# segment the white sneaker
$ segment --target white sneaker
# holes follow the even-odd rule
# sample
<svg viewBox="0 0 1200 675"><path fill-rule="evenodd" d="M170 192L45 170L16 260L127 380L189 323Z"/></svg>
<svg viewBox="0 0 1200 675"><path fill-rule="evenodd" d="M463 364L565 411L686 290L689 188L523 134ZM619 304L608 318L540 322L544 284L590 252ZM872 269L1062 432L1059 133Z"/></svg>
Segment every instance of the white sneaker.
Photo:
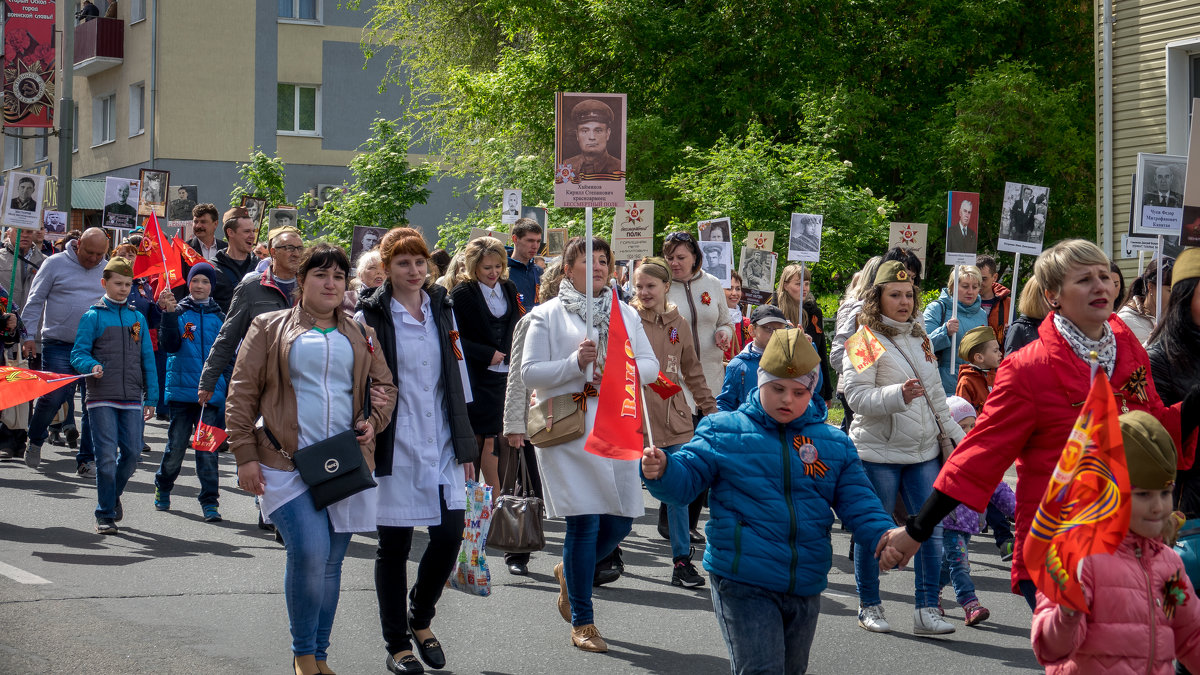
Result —
<svg viewBox="0 0 1200 675"><path fill-rule="evenodd" d="M918 635L938 635L947 634L955 632L954 626L947 622L939 615L936 607L927 607L914 610L914 633Z"/></svg>
<svg viewBox="0 0 1200 675"><path fill-rule="evenodd" d="M879 633L887 633L891 631L891 628L884 616L884 610L881 604L872 606L860 607L858 614L858 625L867 631Z"/></svg>
<svg viewBox="0 0 1200 675"><path fill-rule="evenodd" d="M97 474L94 462L86 462L78 467L77 474L81 477L89 479L96 479Z"/></svg>

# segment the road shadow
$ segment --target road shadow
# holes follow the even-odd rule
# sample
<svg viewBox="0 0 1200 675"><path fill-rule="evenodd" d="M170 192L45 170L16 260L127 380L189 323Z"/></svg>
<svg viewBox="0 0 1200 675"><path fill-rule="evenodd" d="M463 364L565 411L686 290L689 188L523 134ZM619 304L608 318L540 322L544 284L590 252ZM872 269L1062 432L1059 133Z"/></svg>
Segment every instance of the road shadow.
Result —
<svg viewBox="0 0 1200 675"><path fill-rule="evenodd" d="M650 646L605 638L610 647L607 657L624 660L634 667L642 669L646 672L664 675L706 673L721 673L729 671L730 665L728 659L709 655L671 651Z"/></svg>

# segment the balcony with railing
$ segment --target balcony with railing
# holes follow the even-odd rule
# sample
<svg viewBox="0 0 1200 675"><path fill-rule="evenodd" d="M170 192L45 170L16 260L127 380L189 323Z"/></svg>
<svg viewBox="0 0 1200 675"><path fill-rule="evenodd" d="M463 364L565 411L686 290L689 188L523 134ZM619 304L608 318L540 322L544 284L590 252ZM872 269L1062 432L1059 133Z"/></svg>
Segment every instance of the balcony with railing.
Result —
<svg viewBox="0 0 1200 675"><path fill-rule="evenodd" d="M123 41L124 21L114 18L95 18L75 26L74 49L74 74L86 77L121 65L123 61Z"/></svg>

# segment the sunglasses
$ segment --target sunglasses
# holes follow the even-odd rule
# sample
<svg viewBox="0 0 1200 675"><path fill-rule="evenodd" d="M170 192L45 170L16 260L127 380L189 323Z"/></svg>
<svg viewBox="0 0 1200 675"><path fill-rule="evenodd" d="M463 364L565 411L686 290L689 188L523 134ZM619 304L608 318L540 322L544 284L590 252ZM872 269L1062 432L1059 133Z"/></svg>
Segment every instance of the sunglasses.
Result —
<svg viewBox="0 0 1200 675"><path fill-rule="evenodd" d="M674 232L667 235L664 241L667 242L676 242L674 241L690 242L694 241L689 232Z"/></svg>

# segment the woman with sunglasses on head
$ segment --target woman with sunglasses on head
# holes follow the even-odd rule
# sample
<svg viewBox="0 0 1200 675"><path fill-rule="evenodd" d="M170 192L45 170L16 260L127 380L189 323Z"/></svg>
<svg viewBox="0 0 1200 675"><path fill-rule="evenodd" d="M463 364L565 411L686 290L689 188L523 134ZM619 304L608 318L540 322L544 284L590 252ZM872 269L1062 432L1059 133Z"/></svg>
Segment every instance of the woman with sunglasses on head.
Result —
<svg viewBox="0 0 1200 675"><path fill-rule="evenodd" d="M701 269L702 255L697 241L687 232L675 232L666 236L663 248L663 256L671 270L672 282L667 299L676 306L685 324L691 328L694 348L703 367L704 377L711 393L721 391L724 381L724 352L731 348L734 330L724 298L724 290L719 280ZM691 505L689 511L689 524L693 543L704 543L704 538L697 530L700 512L707 498L707 491L703 491ZM698 420L702 414L696 404L694 395L683 382L679 384L683 386L686 403Z"/></svg>

